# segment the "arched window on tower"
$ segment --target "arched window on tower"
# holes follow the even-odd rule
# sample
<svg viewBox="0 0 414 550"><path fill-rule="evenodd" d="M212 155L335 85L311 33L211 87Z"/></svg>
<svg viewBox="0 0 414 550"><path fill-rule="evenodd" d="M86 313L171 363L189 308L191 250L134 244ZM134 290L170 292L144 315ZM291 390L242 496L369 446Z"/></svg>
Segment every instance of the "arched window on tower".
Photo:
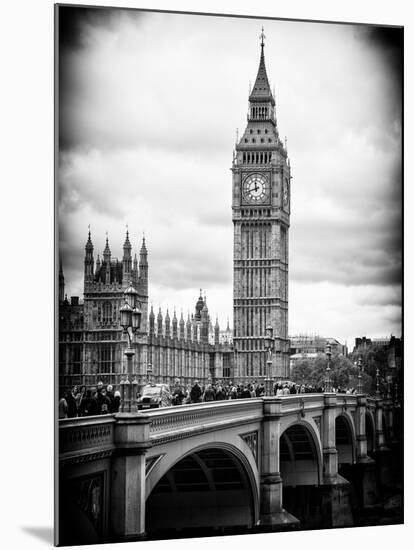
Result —
<svg viewBox="0 0 414 550"><path fill-rule="evenodd" d="M104 324L112 322L112 304L108 301L104 302L102 310L102 321Z"/></svg>

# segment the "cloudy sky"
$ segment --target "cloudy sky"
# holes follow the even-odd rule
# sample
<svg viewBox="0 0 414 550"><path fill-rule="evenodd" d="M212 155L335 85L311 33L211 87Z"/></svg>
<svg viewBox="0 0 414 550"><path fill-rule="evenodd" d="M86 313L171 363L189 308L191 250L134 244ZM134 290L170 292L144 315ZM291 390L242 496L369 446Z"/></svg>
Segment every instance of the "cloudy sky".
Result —
<svg viewBox="0 0 414 550"><path fill-rule="evenodd" d="M89 223L96 254L104 249L106 230L113 256L121 258L127 223L133 247L139 248L143 232L146 236L150 270L150 300L156 307L192 311L200 289L206 290L209 309L224 324L232 315L232 272L231 163L237 128L241 134L246 124L249 81L254 83L260 55L259 36L262 24L266 35L265 55L268 74L276 93L278 127L281 136L286 136L292 168L290 250L289 333L316 333L352 343L356 336L401 335L401 62L398 32L360 26L98 9L64 8L60 23L60 130L58 183L60 246L68 295L82 295L84 247Z"/></svg>

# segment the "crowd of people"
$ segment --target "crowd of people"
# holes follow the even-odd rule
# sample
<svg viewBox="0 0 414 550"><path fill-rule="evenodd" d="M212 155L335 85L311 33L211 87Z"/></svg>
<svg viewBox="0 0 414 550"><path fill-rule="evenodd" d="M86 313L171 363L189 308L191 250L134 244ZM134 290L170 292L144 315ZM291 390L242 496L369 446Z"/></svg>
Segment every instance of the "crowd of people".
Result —
<svg viewBox="0 0 414 550"><path fill-rule="evenodd" d="M185 388L177 378L169 394L170 403L174 406L193 403L199 403L233 399L241 399L265 396L265 383L255 381L251 383L241 384L226 383L221 381L203 386L197 379L193 385L188 384ZM100 381L97 386L88 389L84 386L76 386L62 395L59 401L59 418L71 418L79 416L90 416L115 413L119 411L121 398L120 391L113 391L113 385L106 386ZM309 384L298 384L290 382L278 382L273 384L273 395L280 396L308 393L322 393L325 389L321 386L316 387ZM338 388L332 388L332 392L351 394L356 393L355 389Z"/></svg>
<svg viewBox="0 0 414 550"><path fill-rule="evenodd" d="M178 379L172 389L172 404L175 405L216 401L230 399L261 397L265 395L265 386L263 382L258 383L257 381L245 384L237 384L218 382L214 384L208 384L204 388L196 380L193 386L189 385L184 389L181 385ZM324 392L324 387L320 386L316 387L310 384L297 384L290 381L278 382L273 384L273 395L278 396L308 393L320 393ZM339 387L331 390L336 393L355 393L356 389L346 389Z"/></svg>
<svg viewBox="0 0 414 550"><path fill-rule="evenodd" d="M88 389L84 386L74 386L63 394L59 401L59 418L68 418L100 415L101 414L109 414L118 412L120 407L121 395L119 391L113 391L113 385L104 386L103 382L99 381L97 386Z"/></svg>

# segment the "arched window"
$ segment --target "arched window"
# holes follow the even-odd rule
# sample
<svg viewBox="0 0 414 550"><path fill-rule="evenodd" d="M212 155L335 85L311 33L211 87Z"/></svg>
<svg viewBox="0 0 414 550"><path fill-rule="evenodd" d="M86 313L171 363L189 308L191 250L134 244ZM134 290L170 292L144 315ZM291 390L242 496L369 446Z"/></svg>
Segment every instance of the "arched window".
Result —
<svg viewBox="0 0 414 550"><path fill-rule="evenodd" d="M112 321L112 304L109 302L104 302L102 310L103 316L102 320L104 324L105 323L108 323Z"/></svg>

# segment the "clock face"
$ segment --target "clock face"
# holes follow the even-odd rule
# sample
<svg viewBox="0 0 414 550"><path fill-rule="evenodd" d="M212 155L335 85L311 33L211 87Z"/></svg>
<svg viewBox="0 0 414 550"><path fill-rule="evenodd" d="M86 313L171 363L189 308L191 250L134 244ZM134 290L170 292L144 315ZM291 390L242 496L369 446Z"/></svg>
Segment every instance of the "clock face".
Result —
<svg viewBox="0 0 414 550"><path fill-rule="evenodd" d="M264 175L260 174L252 174L245 179L243 183L243 194L244 200L250 204L262 204L268 199L269 191L269 184L267 179Z"/></svg>

